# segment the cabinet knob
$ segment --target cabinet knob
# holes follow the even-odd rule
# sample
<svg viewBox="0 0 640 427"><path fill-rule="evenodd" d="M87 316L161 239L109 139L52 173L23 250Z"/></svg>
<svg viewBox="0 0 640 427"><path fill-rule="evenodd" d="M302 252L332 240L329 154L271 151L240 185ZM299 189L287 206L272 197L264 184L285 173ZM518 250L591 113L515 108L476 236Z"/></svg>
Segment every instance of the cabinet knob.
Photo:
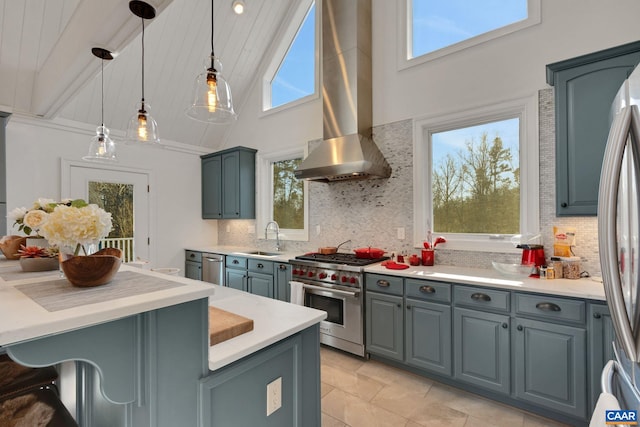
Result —
<svg viewBox="0 0 640 427"><path fill-rule="evenodd" d="M427 293L431 294L436 292L435 288L431 286L425 285L424 286L420 286L419 291L423 293Z"/></svg>
<svg viewBox="0 0 640 427"><path fill-rule="evenodd" d="M541 302L536 304L536 308L542 311L551 312L557 312L561 311L561 307L553 303L547 302Z"/></svg>
<svg viewBox="0 0 640 427"><path fill-rule="evenodd" d="M412 308L410 307L412 306L408 305L406 306L407 310L410 310Z"/></svg>
<svg viewBox="0 0 640 427"><path fill-rule="evenodd" d="M285 264L280 264L279 267L280 270L285 270L287 269L287 265Z"/></svg>
<svg viewBox="0 0 640 427"><path fill-rule="evenodd" d="M593 316L596 319L600 319L602 317L600 313L594 313Z"/></svg>
<svg viewBox="0 0 640 427"><path fill-rule="evenodd" d="M491 297L489 295L482 293L475 293L471 295L471 299L472 299L475 301L482 301L487 302L491 301Z"/></svg>
<svg viewBox="0 0 640 427"><path fill-rule="evenodd" d="M401 304L399 303L397 303L397 307L400 308L401 306Z"/></svg>
<svg viewBox="0 0 640 427"><path fill-rule="evenodd" d="M508 324L505 322L506 323L502 323L502 328L506 329L508 328Z"/></svg>
<svg viewBox="0 0 640 427"><path fill-rule="evenodd" d="M560 206L563 208L565 208L569 205L565 202L562 202Z"/></svg>
<svg viewBox="0 0 640 427"><path fill-rule="evenodd" d="M517 328L518 331L522 331L524 329L522 325L518 325Z"/></svg>
<svg viewBox="0 0 640 427"><path fill-rule="evenodd" d="M258 263L257 266L257 268L261 268L260 269L264 268L264 265L262 263Z"/></svg>
<svg viewBox="0 0 640 427"><path fill-rule="evenodd" d="M390 283L388 281L384 280L378 280L377 283L378 286L383 287L389 287L390 285Z"/></svg>

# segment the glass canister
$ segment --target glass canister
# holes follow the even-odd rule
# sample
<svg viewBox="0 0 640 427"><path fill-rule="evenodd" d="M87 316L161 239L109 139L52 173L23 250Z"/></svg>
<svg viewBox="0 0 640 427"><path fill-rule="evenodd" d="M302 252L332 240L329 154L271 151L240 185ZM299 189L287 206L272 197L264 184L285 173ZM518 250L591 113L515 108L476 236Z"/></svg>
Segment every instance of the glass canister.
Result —
<svg viewBox="0 0 640 427"><path fill-rule="evenodd" d="M577 259L563 260L563 278L570 279L580 279L581 267L580 263L579 258Z"/></svg>

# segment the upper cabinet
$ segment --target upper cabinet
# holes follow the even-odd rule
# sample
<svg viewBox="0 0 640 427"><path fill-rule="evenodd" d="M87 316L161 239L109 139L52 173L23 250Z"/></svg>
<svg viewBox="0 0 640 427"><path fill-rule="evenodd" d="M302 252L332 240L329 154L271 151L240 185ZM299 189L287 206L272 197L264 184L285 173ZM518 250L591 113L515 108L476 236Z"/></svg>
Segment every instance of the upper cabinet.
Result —
<svg viewBox="0 0 640 427"><path fill-rule="evenodd" d="M556 148L556 216L597 215L597 200L601 166L611 120L611 106L618 89L634 68L640 61L640 42L632 43L547 65L547 82L555 88Z"/></svg>
<svg viewBox="0 0 640 427"><path fill-rule="evenodd" d="M255 219L255 156L256 150L244 147L233 148L201 156L202 168L202 219Z"/></svg>

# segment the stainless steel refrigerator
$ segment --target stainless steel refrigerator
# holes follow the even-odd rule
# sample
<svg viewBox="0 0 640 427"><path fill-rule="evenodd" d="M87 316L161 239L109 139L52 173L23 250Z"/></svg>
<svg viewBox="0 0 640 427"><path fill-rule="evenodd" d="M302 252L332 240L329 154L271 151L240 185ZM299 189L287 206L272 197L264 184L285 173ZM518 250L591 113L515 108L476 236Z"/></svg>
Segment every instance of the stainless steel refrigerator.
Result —
<svg viewBox="0 0 640 427"><path fill-rule="evenodd" d="M609 361L602 372L601 384L604 392L594 413L593 418L603 416L601 410L614 409L616 399L620 409L640 411L640 303L638 264L640 259L639 230L640 198L638 194L640 173L640 67L633 72L621 87L612 106L612 123L604 156L600 182L598 206L598 224L600 259L606 297L617 339L613 344L616 360Z"/></svg>

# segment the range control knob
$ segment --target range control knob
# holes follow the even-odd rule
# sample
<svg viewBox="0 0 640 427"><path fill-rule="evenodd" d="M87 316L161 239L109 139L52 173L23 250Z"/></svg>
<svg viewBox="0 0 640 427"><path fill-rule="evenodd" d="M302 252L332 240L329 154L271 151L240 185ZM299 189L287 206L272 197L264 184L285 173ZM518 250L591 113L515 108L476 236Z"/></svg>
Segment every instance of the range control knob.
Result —
<svg viewBox="0 0 640 427"><path fill-rule="evenodd" d="M336 274L332 274L331 276L331 280L334 281L338 280L337 279L337 275Z"/></svg>
<svg viewBox="0 0 640 427"><path fill-rule="evenodd" d="M357 279L355 277L351 277L349 282L352 284L356 284L357 283Z"/></svg>
<svg viewBox="0 0 640 427"><path fill-rule="evenodd" d="M321 279L325 279L327 276L327 274L323 272L319 274L319 278Z"/></svg>
<svg viewBox="0 0 640 427"><path fill-rule="evenodd" d="M299 274L299 270L297 269L293 269L292 272L293 275L297 275Z"/></svg>
<svg viewBox="0 0 640 427"><path fill-rule="evenodd" d="M307 277L311 277L310 278L314 276L316 274L312 271L309 271L307 275L309 276Z"/></svg>
<svg viewBox="0 0 640 427"><path fill-rule="evenodd" d="M342 276L341 279L342 282L347 282L348 278L347 276Z"/></svg>

